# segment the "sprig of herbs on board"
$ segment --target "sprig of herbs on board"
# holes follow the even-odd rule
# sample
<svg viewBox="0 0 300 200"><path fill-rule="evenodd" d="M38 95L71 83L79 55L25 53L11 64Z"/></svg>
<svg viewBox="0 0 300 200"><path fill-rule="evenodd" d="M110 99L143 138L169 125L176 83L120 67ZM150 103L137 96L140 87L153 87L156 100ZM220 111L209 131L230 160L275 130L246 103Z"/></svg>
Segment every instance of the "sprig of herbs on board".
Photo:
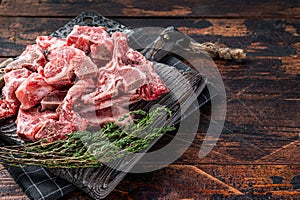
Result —
<svg viewBox="0 0 300 200"><path fill-rule="evenodd" d="M169 118L171 115L171 111L164 107L159 107L148 113L141 110L135 111L131 111L130 115L139 116L130 123L121 127L113 122L107 122L98 132L90 132L86 131L69 133L65 140L57 140L53 142L47 143L47 138L33 143L27 143L22 146L9 146L0 148L0 159L8 165L21 166L24 164L41 166L49 168L75 168L98 167L102 166L103 163L112 161L125 156L130 153L135 152L139 152L149 146L153 139L158 138L167 132L174 130L175 128L171 126L159 126L162 116L166 113ZM122 117L119 121L125 120L129 115Z"/></svg>

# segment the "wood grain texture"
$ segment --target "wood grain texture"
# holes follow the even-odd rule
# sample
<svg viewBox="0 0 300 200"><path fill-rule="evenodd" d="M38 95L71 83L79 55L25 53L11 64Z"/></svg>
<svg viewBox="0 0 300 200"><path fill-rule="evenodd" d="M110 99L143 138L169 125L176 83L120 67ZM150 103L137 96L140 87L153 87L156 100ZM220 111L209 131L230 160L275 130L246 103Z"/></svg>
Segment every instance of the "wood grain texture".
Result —
<svg viewBox="0 0 300 200"><path fill-rule="evenodd" d="M181 31L199 42L209 41L232 47L245 49L248 58L240 62L219 60L215 62L223 78L227 95L227 115L224 129L214 149L204 159L199 159L198 154L206 133L209 116L209 106L202 110L203 115L199 124L198 134L188 150L172 165L155 172L140 174L129 174L106 199L233 199L300 199L300 112L300 36L299 1L253 1L246 3L233 1L182 1L175 3L153 1L149 3L131 0L106 2L88 1L51 1L43 0L38 2L28 1L10 1L2 0L0 6L0 61L17 56L21 53L27 44L33 43L37 35L47 35L64 24L82 11L92 9L102 15L111 16L119 22L131 27L158 26L162 27L175 26ZM8 174L4 170L0 177L0 198L15 199L26 198L20 189L15 193L8 192L18 188ZM89 199L84 193L77 191L62 199L69 200L74 199ZM3 186L9 182L9 188ZM163 140L158 145L165 144ZM178 140L178 149L181 144Z"/></svg>
<svg viewBox="0 0 300 200"><path fill-rule="evenodd" d="M283 166L277 165L203 165L201 168L190 165L172 165L158 171L141 175L135 174L129 174L120 184L116 189L107 199L256 199L286 199L292 196L296 199L300 197L300 192L293 187L296 187L293 181L294 176L298 174L300 167L285 165Z"/></svg>
<svg viewBox="0 0 300 200"><path fill-rule="evenodd" d="M0 164L0 199L14 199L25 200L29 200L29 199L22 190L16 183L15 181L10 175L4 168L4 166Z"/></svg>
<svg viewBox="0 0 300 200"><path fill-rule="evenodd" d="M49 17L66 16L73 17L87 10L92 10L105 16L130 17L146 17L144 16L165 17L224 17L257 18L300 18L300 2L295 0L285 1L276 0L274 1L269 0L263 1L255 0L248 2L235 0L217 1L196 0L182 1L163 1L153 0L150 2L146 1L130 0L95 1L83 0L76 1L66 0L60 1L42 0L38 1L28 0L2 0L0 6L0 16L40 16Z"/></svg>

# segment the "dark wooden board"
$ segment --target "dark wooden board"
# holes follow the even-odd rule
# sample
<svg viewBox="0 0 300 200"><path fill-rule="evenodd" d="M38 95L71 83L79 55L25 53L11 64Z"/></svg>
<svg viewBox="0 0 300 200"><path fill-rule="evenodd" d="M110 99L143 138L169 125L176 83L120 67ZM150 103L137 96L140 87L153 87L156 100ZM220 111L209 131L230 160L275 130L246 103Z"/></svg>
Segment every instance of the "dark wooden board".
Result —
<svg viewBox="0 0 300 200"><path fill-rule="evenodd" d="M284 1L276 0L274 1L270 0L260 1L262 0L244 1L232 0L218 1L214 0L210 1L202 0L178 1L158 1L160 0L146 1L133 0L93 1L86 0L72 1L67 0L61 1L42 0L38 1L29 0L25 1L19 0L0 0L0 16L24 16L63 17L67 16L74 17L86 10L92 10L108 17L114 16L121 17L144 17L146 16L165 17L227 17L268 18L300 18L300 2L296 0Z"/></svg>

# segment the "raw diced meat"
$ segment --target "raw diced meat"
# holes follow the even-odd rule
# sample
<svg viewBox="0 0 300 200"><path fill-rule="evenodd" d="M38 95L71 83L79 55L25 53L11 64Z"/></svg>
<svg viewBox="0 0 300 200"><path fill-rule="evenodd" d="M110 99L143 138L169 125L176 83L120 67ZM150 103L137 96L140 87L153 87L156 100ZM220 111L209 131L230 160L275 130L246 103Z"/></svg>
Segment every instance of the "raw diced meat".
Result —
<svg viewBox="0 0 300 200"><path fill-rule="evenodd" d="M98 124L102 125L108 122L116 122L117 125L121 126L125 124L128 124L132 119L128 113L129 113L129 110L124 108L120 106L112 106L108 111L108 109L98 110L96 113L98 121ZM119 121L120 118L124 116L124 115L128 115L128 118L122 121ZM106 110L106 112L104 111Z"/></svg>
<svg viewBox="0 0 300 200"><path fill-rule="evenodd" d="M74 127L78 130L85 130L87 126L87 120L83 118L73 109L81 103L80 98L82 94L90 92L91 89L94 89L94 84L92 79L85 81L86 80L81 80L76 83L72 88L70 88L65 98L60 106L58 107L57 112L58 112L60 117L59 118L60 121L67 121L72 122Z"/></svg>
<svg viewBox="0 0 300 200"><path fill-rule="evenodd" d="M112 35L114 42L114 47L112 59L106 66L99 69L98 75L97 90L93 93L87 95L82 97L87 101L97 104L101 103L101 101L106 100L110 98L115 98L120 95L125 94L131 94L133 99L136 101L143 99L148 101L153 100L159 97L163 94L168 92L168 89L161 79L156 73L151 62L147 61L143 55L133 50L128 47L128 40L125 34L117 32Z"/></svg>
<svg viewBox="0 0 300 200"><path fill-rule="evenodd" d="M126 54L127 62L127 63L138 67L140 65L145 64L150 62L148 61L147 61L145 57L139 52L135 51L131 49L130 48Z"/></svg>
<svg viewBox="0 0 300 200"><path fill-rule="evenodd" d="M26 110L31 108L40 103L40 101L52 91L56 89L55 88L45 82L44 77L37 73L33 73L20 85L16 91L16 96L21 103L21 104L20 108Z"/></svg>
<svg viewBox="0 0 300 200"><path fill-rule="evenodd" d="M88 121L80 116L73 108L78 105L75 104L83 92L89 92L90 87L95 86L92 80L83 81L85 80L80 80L69 90L66 96L63 101L57 109L57 113L59 114L59 119L55 121L53 120L46 123L35 136L36 140L44 138L49 138L48 141L49 142L59 139L65 139L66 134L77 131L81 131L87 129Z"/></svg>
<svg viewBox="0 0 300 200"><path fill-rule="evenodd" d="M72 125L77 131L84 130L88 127L87 126L88 123L86 119L81 117L79 114L80 113L75 112L72 108L73 104L72 100L67 100L62 103L61 108L59 114L60 121L67 121L72 123L74 125Z"/></svg>
<svg viewBox="0 0 300 200"><path fill-rule="evenodd" d="M116 82L116 87L123 92L129 93L128 92L133 90L136 89L136 90L146 84L147 84L147 75L137 68L134 68L130 66L124 66L115 72L118 82Z"/></svg>
<svg viewBox="0 0 300 200"><path fill-rule="evenodd" d="M51 61L46 64L46 65L41 73L44 75L48 84L59 86L64 85L72 85L74 81L74 74L80 79L87 77L95 77L98 69L96 65L92 62L90 58L86 56L84 52L80 50L70 46L62 46L64 47L59 47L51 51L47 58Z"/></svg>
<svg viewBox="0 0 300 200"><path fill-rule="evenodd" d="M14 102L18 101L16 97L15 92L22 82L26 80L32 72L31 72L25 68L21 68L23 69L19 69L11 71L5 74L4 77L5 85L2 90L3 97L6 102Z"/></svg>
<svg viewBox="0 0 300 200"><path fill-rule="evenodd" d="M9 71L17 69L26 68L32 71L37 72L39 67L44 67L45 63L46 65L46 60L42 50L39 46L35 45L28 45L25 50L19 57L18 59L8 64L6 68L5 67L5 72L9 72Z"/></svg>
<svg viewBox="0 0 300 200"><path fill-rule="evenodd" d="M3 98L3 100L0 100L0 119L3 119L14 115L17 114L20 104L15 94L15 92L17 89L21 84L31 73L30 71L24 68L22 69L14 70L7 73L4 76L5 85L2 90Z"/></svg>
<svg viewBox="0 0 300 200"><path fill-rule="evenodd" d="M37 45L43 49L44 50L45 50L49 51L58 47L60 47L66 45L66 39L64 38L58 38L50 36L38 36L36 40Z"/></svg>
<svg viewBox="0 0 300 200"><path fill-rule="evenodd" d="M161 79L155 71L153 65L153 63L146 60L144 56L138 52L136 51L129 50L126 55L127 59L128 58L127 62L128 61L133 64L132 65L140 70L145 74L147 74L148 84L143 85L140 89L139 92L140 95L143 100L150 101L154 100L161 96L161 95L166 93L169 91L162 79Z"/></svg>
<svg viewBox="0 0 300 200"><path fill-rule="evenodd" d="M84 80L80 80L75 83L68 91L66 96L64 100L70 99L75 102L80 103L81 100L83 95L88 94L95 90L96 86L93 79L86 79Z"/></svg>
<svg viewBox="0 0 300 200"><path fill-rule="evenodd" d="M117 123L117 125L121 126L128 123L133 120L132 119L129 114L128 117L128 118L122 121L119 121L120 118L127 114L128 114L128 109L126 109L120 106L113 106L111 107L105 108L100 110L96 110L93 112L89 112L84 114L85 119L87 119L89 123L89 127L99 127L104 124L108 122L113 122Z"/></svg>
<svg viewBox="0 0 300 200"><path fill-rule="evenodd" d="M140 92L141 97L143 100L150 101L154 100L158 98L169 91L166 87L164 82L159 78L158 77L154 77L150 83L141 87Z"/></svg>
<svg viewBox="0 0 300 200"><path fill-rule="evenodd" d="M92 58L94 63L99 67L103 67L111 60L113 52L114 44L113 46L113 41L111 38L107 38L106 40L100 41L96 44L91 45L90 49L91 51L91 58Z"/></svg>
<svg viewBox="0 0 300 200"><path fill-rule="evenodd" d="M38 140L46 138L47 142L53 142L53 141L66 139L66 134L71 133L77 131L76 128L71 122L65 121L47 120L35 135L34 140Z"/></svg>
<svg viewBox="0 0 300 200"><path fill-rule="evenodd" d="M62 87L67 88L73 85L74 80L76 77L74 71L70 70L68 66L70 65L68 64L67 64L65 60L61 59L56 59L58 60L53 60L47 63L43 70L38 73L42 74L45 78L45 81L49 84L53 85L57 87Z"/></svg>
<svg viewBox="0 0 300 200"><path fill-rule="evenodd" d="M132 95L122 95L117 98L113 98L101 101L100 103L94 104L85 104L85 106L84 107L80 107L77 109L75 109L79 112L82 117L83 115L84 117L85 113L91 112L95 112L96 110L100 110L108 108L114 106L121 106L126 107L135 102L136 102L135 99L132 99Z"/></svg>
<svg viewBox="0 0 300 200"><path fill-rule="evenodd" d="M143 55L128 46L128 37L123 33L116 32L110 37L103 27L76 26L66 40L48 36L41 36L36 39L37 45L30 45L20 57L8 67L5 77L5 87L3 91L4 100L0 100L0 119L16 114L19 108L17 123L17 132L22 139L34 141L44 138L49 142L59 139L65 139L66 134L76 131L81 131L93 127L99 127L107 122L115 122L120 125L125 124L132 120L129 115L126 121L118 122L119 118L128 113L128 105L141 100L154 100L169 91L162 80L156 73L151 62L147 61ZM47 60L42 53L47 53ZM85 53L91 53L89 58ZM28 69L38 73L33 73Z"/></svg>
<svg viewBox="0 0 300 200"><path fill-rule="evenodd" d="M114 53L113 51L114 56L114 60L117 61L121 62L121 60L118 60L118 57L120 59L125 56L126 52L127 53L129 49L128 43L128 39L127 37L124 33L118 32L114 32L116 33L113 33L112 37L114 41Z"/></svg>
<svg viewBox="0 0 300 200"><path fill-rule="evenodd" d="M101 102L112 98L116 98L128 94L135 95L139 95L139 88L146 84L146 75L136 68L125 67L117 71L112 74L108 71L104 70L99 70L98 78L97 87L96 91L94 93L90 93L82 97L85 102L96 104Z"/></svg>
<svg viewBox="0 0 300 200"><path fill-rule="evenodd" d="M16 114L17 114L19 107L20 103L18 102L7 102L3 100L0 100L0 120L3 119L10 117Z"/></svg>
<svg viewBox="0 0 300 200"><path fill-rule="evenodd" d="M90 45L93 44L98 44L98 42L103 42L101 41L105 38L109 38L110 37L108 33L105 31L105 27L98 27L80 26L74 26L74 27L71 33L68 35L67 40L67 45L76 47L77 48L82 50L87 53L90 52Z"/></svg>
<svg viewBox="0 0 300 200"><path fill-rule="evenodd" d="M48 109L49 110L53 110L54 112L57 108L63 101L67 93L67 91L65 91L55 90L42 99L41 102L42 109L41 110L43 111Z"/></svg>
<svg viewBox="0 0 300 200"><path fill-rule="evenodd" d="M35 141L35 136L38 131L50 120L57 120L58 118L58 114L54 112L49 111L41 112L36 108L32 108L32 109L25 111L21 109L19 112L18 117L16 122L17 124L17 133L19 137L25 140L28 140Z"/></svg>
<svg viewBox="0 0 300 200"><path fill-rule="evenodd" d="M118 95L118 91L115 86L115 80L113 75L106 73L99 73L99 75L96 90L93 92L88 94L84 94L82 97L83 101L88 104L90 103L94 105L98 102L100 103L101 101L105 100L110 99L113 97L119 96Z"/></svg>
<svg viewBox="0 0 300 200"><path fill-rule="evenodd" d="M86 56L82 58L80 62L79 60L78 63L73 63L77 61L72 60L71 64L74 66L74 72L76 75L78 79L91 78L95 78L97 75L98 69L94 62L88 57Z"/></svg>

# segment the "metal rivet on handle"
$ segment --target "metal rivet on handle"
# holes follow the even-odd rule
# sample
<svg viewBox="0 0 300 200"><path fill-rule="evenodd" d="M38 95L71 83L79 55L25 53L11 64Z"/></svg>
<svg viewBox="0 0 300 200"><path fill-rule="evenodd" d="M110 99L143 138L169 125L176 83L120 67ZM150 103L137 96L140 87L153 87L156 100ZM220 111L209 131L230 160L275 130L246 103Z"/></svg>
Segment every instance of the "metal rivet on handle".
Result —
<svg viewBox="0 0 300 200"><path fill-rule="evenodd" d="M170 38L171 37L167 34L166 33L163 37L164 39L169 40Z"/></svg>

